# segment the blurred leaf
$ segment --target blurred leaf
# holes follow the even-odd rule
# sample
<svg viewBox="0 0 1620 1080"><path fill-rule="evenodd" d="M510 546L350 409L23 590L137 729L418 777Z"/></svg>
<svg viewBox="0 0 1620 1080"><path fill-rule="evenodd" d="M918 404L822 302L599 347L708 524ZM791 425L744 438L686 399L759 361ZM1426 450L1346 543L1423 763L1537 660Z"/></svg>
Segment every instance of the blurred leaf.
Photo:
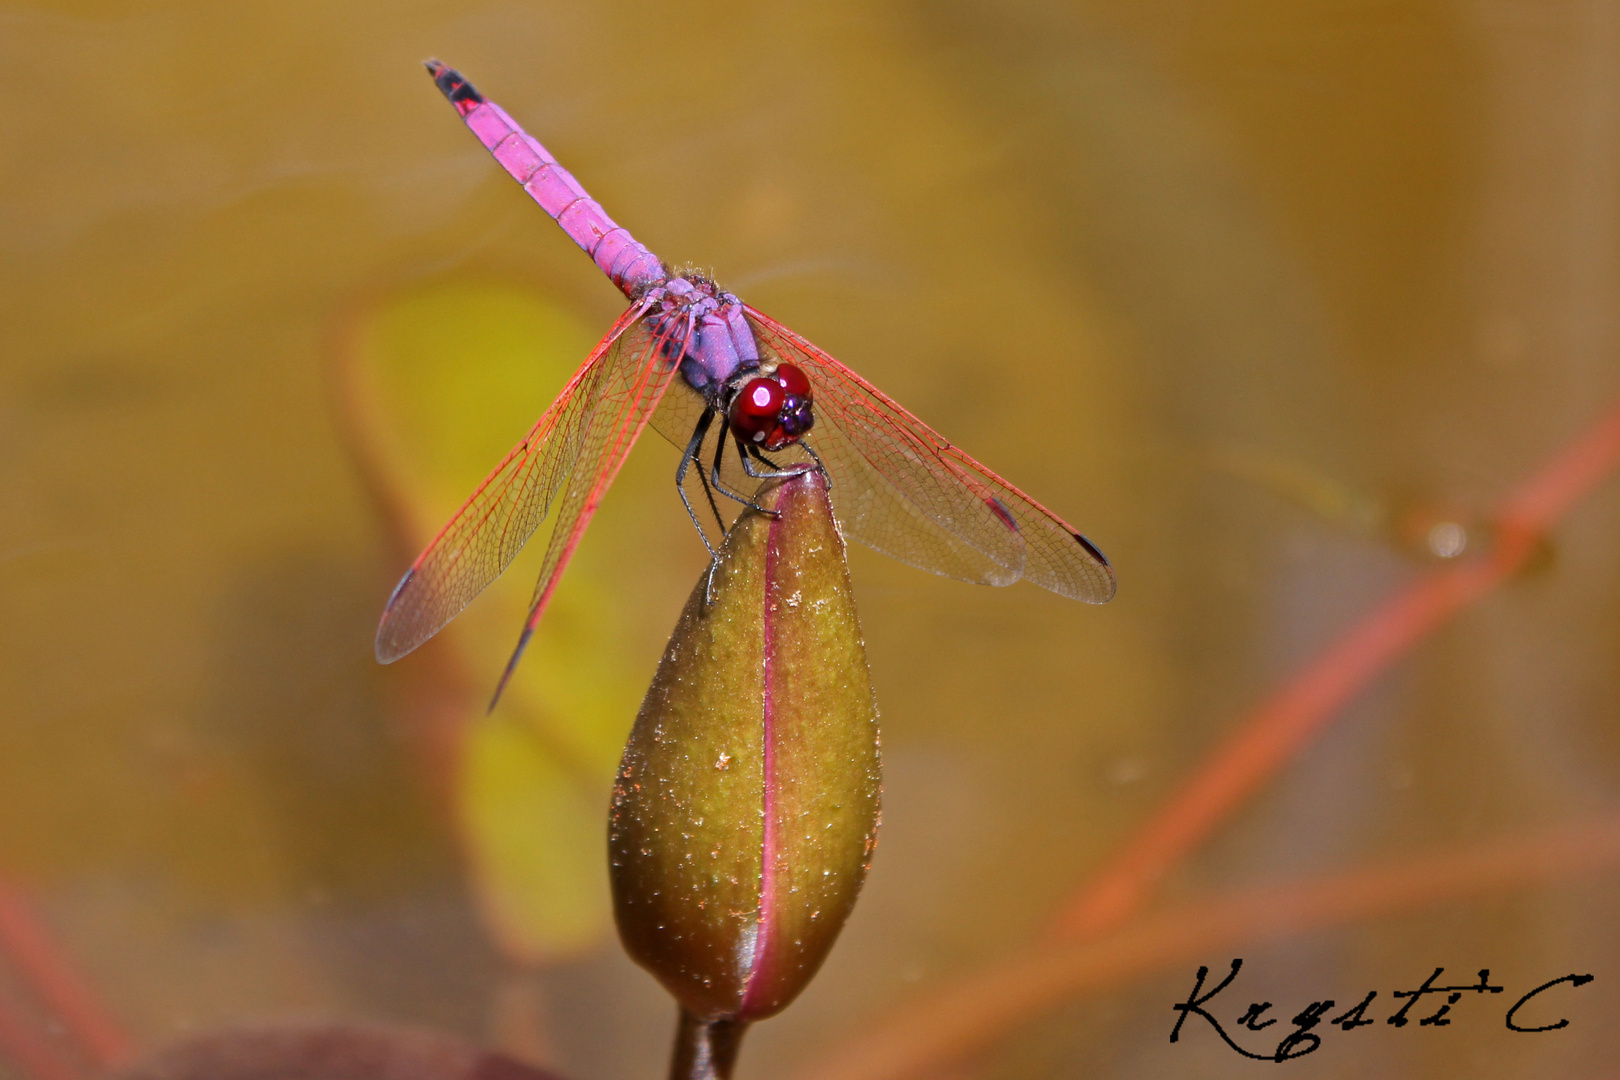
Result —
<svg viewBox="0 0 1620 1080"><path fill-rule="evenodd" d="M608 913L601 881L601 801L642 674L625 663L626 613L635 610L630 584L588 543L576 556L497 712L483 716L494 674L514 645L534 584L527 566L543 551L550 530L543 525L517 563L428 647L452 650L466 685L460 762L454 773L457 809L483 910L499 943L519 961L539 962L588 947L606 932ZM399 547L414 554L429 540L537 418L589 351L596 335L565 309L515 285L458 282L433 285L384 300L367 314L358 331L352 407L386 498L407 533Z"/></svg>
<svg viewBox="0 0 1620 1080"><path fill-rule="evenodd" d="M591 947L603 932L602 901L601 801L585 792L523 723L504 717L489 717L475 724L464 750L461 815L478 865L481 907L498 940L522 957L540 957Z"/></svg>
<svg viewBox="0 0 1620 1080"><path fill-rule="evenodd" d="M1310 466L1304 461L1252 447L1231 445L1215 449L1210 459L1211 468L1252 484L1299 505L1323 519L1363 535L1369 535L1386 526L1389 513L1382 501Z"/></svg>

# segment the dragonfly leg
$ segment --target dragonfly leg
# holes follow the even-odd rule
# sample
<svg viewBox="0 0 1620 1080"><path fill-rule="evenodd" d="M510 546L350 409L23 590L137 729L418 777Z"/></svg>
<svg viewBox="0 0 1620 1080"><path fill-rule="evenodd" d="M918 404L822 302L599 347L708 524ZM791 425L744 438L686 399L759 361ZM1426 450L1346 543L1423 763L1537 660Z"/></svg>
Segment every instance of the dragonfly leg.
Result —
<svg viewBox="0 0 1620 1080"><path fill-rule="evenodd" d="M712 466L710 478L716 490L748 508L773 518L778 516L776 511L766 509L753 500L737 492L732 491L723 483L720 473L729 430L729 420L722 415L721 425L715 458ZM747 471L745 457L745 471Z"/></svg>
<svg viewBox="0 0 1620 1080"><path fill-rule="evenodd" d="M712 588L714 575L719 563L718 557L711 559L705 575L704 596L704 608L705 612L713 606Z"/></svg>
<svg viewBox="0 0 1620 1080"><path fill-rule="evenodd" d="M684 488L684 479L691 464L696 460L715 413L713 409L706 409L697 422L677 468L675 480L678 492L685 508L711 557L710 576L711 580L713 568L718 559L718 553L709 538ZM698 476L712 511L724 530L724 524L701 467L698 471ZM707 583L705 590L707 597L708 589Z"/></svg>
<svg viewBox="0 0 1620 1080"><path fill-rule="evenodd" d="M745 450L743 444L739 443L739 451L745 473L752 478L761 479L781 479L799 475L814 469L820 469L825 472L819 457L807 445L803 444L814 460L814 465L801 463L795 465L783 466L772 460L756 447L749 445ZM772 470L768 472L757 471L752 464L754 460L762 462Z"/></svg>
<svg viewBox="0 0 1620 1080"><path fill-rule="evenodd" d="M815 466L822 474L827 490L831 491L833 487L833 480L820 456L808 442L799 443L815 462Z"/></svg>
<svg viewBox="0 0 1620 1080"><path fill-rule="evenodd" d="M714 490L700 463L696 472L711 510L722 533L726 531L728 526L726 521L721 514L715 501ZM692 447L692 455L688 462L698 464L698 454L701 448L701 435L698 443ZM724 437L723 433L719 439L723 445Z"/></svg>
<svg viewBox="0 0 1620 1080"><path fill-rule="evenodd" d="M767 456L761 451L754 447L750 446L745 449L743 445L739 444L739 455L746 473L750 467L750 457L765 463L772 469L780 472L784 467Z"/></svg>

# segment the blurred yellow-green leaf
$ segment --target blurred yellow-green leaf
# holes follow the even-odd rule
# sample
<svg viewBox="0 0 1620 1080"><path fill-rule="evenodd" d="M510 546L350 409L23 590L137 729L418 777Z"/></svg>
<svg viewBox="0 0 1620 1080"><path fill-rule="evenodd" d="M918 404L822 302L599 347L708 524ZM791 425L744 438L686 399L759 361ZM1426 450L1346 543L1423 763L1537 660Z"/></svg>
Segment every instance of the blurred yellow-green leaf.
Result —
<svg viewBox="0 0 1620 1080"><path fill-rule="evenodd" d="M608 777L636 702L639 673L625 669L623 583L588 544L576 556L524 660L495 713L483 715L494 674L515 643L534 586L530 565L548 540L546 524L512 568L428 647L449 650L467 685L453 776L455 809L488 925L509 956L536 963L592 945L609 926L601 853L601 821ZM595 338L579 317L534 291L508 283L450 282L416 287L370 306L355 329L347 389L365 455L402 531L400 550L413 553L429 540L509 448L520 439L589 352Z"/></svg>
<svg viewBox="0 0 1620 1080"><path fill-rule="evenodd" d="M523 721L502 716L479 720L470 731L461 771L461 817L479 872L480 908L498 940L519 957L538 958L592 946L603 932L601 823L602 807Z"/></svg>

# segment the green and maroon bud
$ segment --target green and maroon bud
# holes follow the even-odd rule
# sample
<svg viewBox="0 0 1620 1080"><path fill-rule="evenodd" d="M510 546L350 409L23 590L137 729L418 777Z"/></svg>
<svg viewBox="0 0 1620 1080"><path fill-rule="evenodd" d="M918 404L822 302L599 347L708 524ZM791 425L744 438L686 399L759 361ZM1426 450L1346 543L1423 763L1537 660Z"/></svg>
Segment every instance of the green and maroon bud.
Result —
<svg viewBox="0 0 1620 1080"><path fill-rule="evenodd" d="M618 774L610 822L611 875L618 928L627 951L675 996L684 1014L674 1076L726 1076L744 1026L781 1010L801 991L823 962L855 901L869 864L879 818L879 761L877 715L839 536L821 475L813 471L764 492L760 503L777 516L746 512L728 532L711 582L699 581L680 618L636 721Z"/></svg>

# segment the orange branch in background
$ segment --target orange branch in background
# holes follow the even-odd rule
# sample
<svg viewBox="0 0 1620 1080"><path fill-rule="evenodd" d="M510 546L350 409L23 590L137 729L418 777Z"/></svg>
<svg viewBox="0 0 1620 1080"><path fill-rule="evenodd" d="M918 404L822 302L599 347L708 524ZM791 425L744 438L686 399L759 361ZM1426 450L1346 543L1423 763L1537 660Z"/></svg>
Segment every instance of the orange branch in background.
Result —
<svg viewBox="0 0 1620 1080"><path fill-rule="evenodd" d="M1447 853L1432 853L1310 882L1257 889L1162 910L1098 938L1040 944L893 1013L881 1027L843 1045L800 1080L909 1080L988 1047L1010 1030L1066 1000L1182 963L1203 963L1219 971L1237 951L1269 941L1475 895L1540 885L1620 866L1620 817L1609 818ZM1171 1026L1166 1002L1166 1033Z"/></svg>
<svg viewBox="0 0 1620 1080"><path fill-rule="evenodd" d="M1355 694L1467 604L1485 596L1523 567L1546 530L1620 465L1620 403L1596 423L1502 501L1495 516L1495 548L1460 565L1435 570L1390 597L1353 626L1250 715L1177 792L1064 906L1055 921L1056 940L906 1005L803 1075L812 1080L900 1080L982 1049L1058 1000L1216 945L1226 948L1347 918L1366 917L1483 888L1530 880L1614 860L1620 825L1612 822L1553 839L1545 851L1532 844L1434 858L1305 887L1183 907L1121 926L1138 912L1165 874L1318 733Z"/></svg>
<svg viewBox="0 0 1620 1080"><path fill-rule="evenodd" d="M134 1043L56 944L50 934L18 889L0 880L0 953L52 1014L64 1024L89 1060L100 1069L124 1064L133 1054ZM0 1048L20 1063L33 1060L37 1056L29 1046L30 1031L0 1017Z"/></svg>
<svg viewBox="0 0 1620 1080"><path fill-rule="evenodd" d="M1620 410L1619 406L1507 497L1495 514L1496 542L1491 551L1462 565L1435 570L1396 593L1370 612L1251 714L1180 789L1065 905L1054 922L1060 936L1093 935L1120 924L1139 908L1162 877L1310 741L1339 711L1375 678L1464 607L1492 591L1523 567L1545 531L1620 464Z"/></svg>

